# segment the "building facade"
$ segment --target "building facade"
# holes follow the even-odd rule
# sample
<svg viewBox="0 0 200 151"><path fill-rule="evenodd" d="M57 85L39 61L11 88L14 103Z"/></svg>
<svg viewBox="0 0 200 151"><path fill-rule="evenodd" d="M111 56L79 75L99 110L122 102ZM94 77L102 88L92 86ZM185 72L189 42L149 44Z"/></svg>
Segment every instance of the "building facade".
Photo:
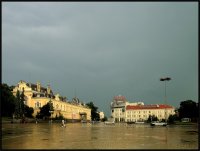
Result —
<svg viewBox="0 0 200 151"><path fill-rule="evenodd" d="M174 115L175 113L175 108L169 105L161 104L150 105L146 105L142 102L138 102L130 103L127 101L126 97L120 95L114 97L111 103L111 115L115 120L115 122L130 122L143 121L147 121L150 116L154 116L158 118L158 120L167 119L170 115Z"/></svg>
<svg viewBox="0 0 200 151"><path fill-rule="evenodd" d="M111 103L111 117L113 118L115 122L125 122L126 115L125 112L126 103L127 101L125 97L120 95L118 96L116 96L114 97L112 102Z"/></svg>
<svg viewBox="0 0 200 151"><path fill-rule="evenodd" d="M149 117L154 116L158 118L158 120L168 119L169 116L175 114L174 107L173 107L169 105L161 104L157 104L155 105L127 105L126 108L126 120L124 121L128 122L145 121L147 121Z"/></svg>
<svg viewBox="0 0 200 151"><path fill-rule="evenodd" d="M54 111L51 117L53 118L57 116L57 117L61 115L67 120L80 121L82 120L91 121L91 109L89 108L84 104L80 102L78 98L73 98L72 101L67 100L67 98L63 97L58 94L54 94L49 85L46 88L41 86L40 82L37 82L37 84L27 83L26 82L21 80L15 87L13 90L13 95L15 95L15 97L18 90L21 94L23 90L24 92L25 97L25 101L24 103L28 106L33 108L34 110L33 116L36 116L42 106L46 105L47 103L51 101L53 105Z"/></svg>
<svg viewBox="0 0 200 151"><path fill-rule="evenodd" d="M104 112L100 111L102 112L99 112L100 119L101 121L104 117Z"/></svg>

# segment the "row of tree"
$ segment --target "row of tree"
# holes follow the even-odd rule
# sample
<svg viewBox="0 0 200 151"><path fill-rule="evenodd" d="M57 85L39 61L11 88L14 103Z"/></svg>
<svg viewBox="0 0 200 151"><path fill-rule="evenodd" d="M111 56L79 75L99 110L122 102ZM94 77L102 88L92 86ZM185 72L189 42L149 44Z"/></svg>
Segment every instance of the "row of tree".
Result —
<svg viewBox="0 0 200 151"><path fill-rule="evenodd" d="M191 118L192 121L197 121L199 117L199 110L200 112L199 107L199 103L197 103L191 100L186 100L188 101L184 101L180 103L180 108L176 110L178 110L178 115L180 119L185 118Z"/></svg>
<svg viewBox="0 0 200 151"><path fill-rule="evenodd" d="M32 115L34 111L33 108L29 107L28 106L24 104L25 100L24 90L21 93L18 91L17 90L16 97L12 94L12 91L13 87L10 87L6 84L1 84L1 115L4 117L10 117L21 118L28 117L32 118Z"/></svg>

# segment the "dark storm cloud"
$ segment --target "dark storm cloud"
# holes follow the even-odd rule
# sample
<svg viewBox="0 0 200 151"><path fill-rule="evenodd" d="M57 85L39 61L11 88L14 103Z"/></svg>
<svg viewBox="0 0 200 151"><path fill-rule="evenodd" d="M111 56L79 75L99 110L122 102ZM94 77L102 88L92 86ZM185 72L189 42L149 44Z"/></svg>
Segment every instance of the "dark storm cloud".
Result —
<svg viewBox="0 0 200 151"><path fill-rule="evenodd" d="M187 99L191 99L197 102L197 78L198 26L198 4L194 2L188 3L181 2L143 3L135 2L117 3L111 2L91 3L71 2L59 3L55 2L51 3L43 2L39 3L13 2L8 3L4 2L2 8L2 61L3 81L11 85L15 85L20 79L33 82L40 81L45 87L49 82L54 91L71 99L76 93L78 97L86 102L92 101L109 116L109 105L114 95L124 94L130 102L137 101L143 101L147 104L154 103L163 103L164 89L164 83L160 82L159 78L163 76L171 76L173 80L167 83L169 104L178 107L180 102Z"/></svg>

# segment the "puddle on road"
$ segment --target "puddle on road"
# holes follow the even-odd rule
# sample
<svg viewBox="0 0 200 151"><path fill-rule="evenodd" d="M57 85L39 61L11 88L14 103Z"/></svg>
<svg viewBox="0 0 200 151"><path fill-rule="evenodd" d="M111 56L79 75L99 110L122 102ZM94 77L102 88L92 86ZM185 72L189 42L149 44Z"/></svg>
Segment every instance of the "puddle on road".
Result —
<svg viewBox="0 0 200 151"><path fill-rule="evenodd" d="M124 149L122 148L131 149L169 149L183 149L198 149L198 136L197 138L198 131L192 127L182 127L176 126L165 128L149 128L148 126L132 127L124 128L123 124L120 128L120 125L110 127L102 125L103 126L93 125L87 125L87 127L84 127L80 124L68 124L66 129L61 128L59 124L54 124L50 126L47 124L26 124L26 127L20 127L18 124L17 129L14 124L12 128L4 126L2 134L2 148L5 149L62 149L71 147L71 149L79 149L83 148L94 149Z"/></svg>

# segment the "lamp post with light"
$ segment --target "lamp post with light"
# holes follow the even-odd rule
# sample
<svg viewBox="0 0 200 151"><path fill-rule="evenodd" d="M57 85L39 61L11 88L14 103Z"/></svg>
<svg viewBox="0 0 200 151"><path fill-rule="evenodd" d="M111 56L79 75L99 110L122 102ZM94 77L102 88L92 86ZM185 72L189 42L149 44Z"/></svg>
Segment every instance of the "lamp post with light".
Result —
<svg viewBox="0 0 200 151"><path fill-rule="evenodd" d="M165 83L165 106L166 104L167 99L166 90L166 82L171 80L171 78L170 77L166 77L164 78L160 78L160 81L164 81ZM167 124L166 113L166 106L165 109L165 121Z"/></svg>

